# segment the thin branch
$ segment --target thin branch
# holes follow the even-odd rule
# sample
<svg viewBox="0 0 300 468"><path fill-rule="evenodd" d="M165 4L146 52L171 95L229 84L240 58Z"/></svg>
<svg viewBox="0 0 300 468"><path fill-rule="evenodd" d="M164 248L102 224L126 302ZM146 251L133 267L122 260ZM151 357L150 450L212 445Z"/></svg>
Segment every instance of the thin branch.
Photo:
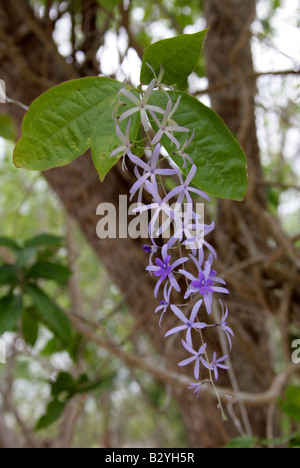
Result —
<svg viewBox="0 0 300 468"><path fill-rule="evenodd" d="M172 27L179 33L177 34L182 34L184 33L184 29L179 23L177 20L176 16L173 14L172 13L169 8L168 8L163 4L162 0L152 0L153 3L156 4L161 11L161 12L166 18L170 20Z"/></svg>
<svg viewBox="0 0 300 468"><path fill-rule="evenodd" d="M21 102L10 98L8 97L6 97L6 103L10 105L15 105L19 107L27 112L29 108L28 106Z"/></svg>
<svg viewBox="0 0 300 468"><path fill-rule="evenodd" d="M236 376L232 362L230 358L230 352L228 343L222 330L218 326L218 333L223 355L228 355L228 364L229 368L228 372L232 388L233 388L237 395L240 391L238 380ZM244 403L240 401L238 404L245 431L247 436L252 436L253 434L248 414ZM220 323L221 319L216 300L213 300L213 313L214 319L216 323ZM237 422L237 418L238 419L233 410L231 407L232 411L233 420L238 428L242 428L242 424ZM232 405L228 405L229 407Z"/></svg>
<svg viewBox="0 0 300 468"><path fill-rule="evenodd" d="M43 28L38 22L32 15L30 10L24 4L21 0L14 0L18 9L22 15L24 19L32 31L41 41L44 45L46 49L48 49L61 67L65 74L67 79L73 79L79 77L79 73L71 66L65 61L64 57L60 55L51 35L47 34L47 30L46 33Z"/></svg>
<svg viewBox="0 0 300 468"><path fill-rule="evenodd" d="M105 339L98 335L95 331L97 324L88 321L73 313L66 311L75 329L85 337L110 353L122 360L126 365L135 367L149 373L163 383L168 384L185 389L189 386L192 379L176 372L170 371L158 364L131 354L124 350L109 337L109 339ZM219 395L224 395L233 396L233 403L242 402L248 406L266 406L280 397L285 389L292 374L300 371L300 365L291 365L281 373L275 377L269 389L265 392L256 394L244 392L237 392L228 388L218 388ZM210 396L215 396L215 391L209 386L205 386L202 392L209 392Z"/></svg>
<svg viewBox="0 0 300 468"><path fill-rule="evenodd" d="M47 89L55 84L49 80L42 77L33 71L26 61L23 55L19 49L14 43L11 38L4 33L0 27L0 38L6 48L1 49L9 59L12 59L19 68L21 72L28 81L38 85L39 87L42 86Z"/></svg>
<svg viewBox="0 0 300 468"><path fill-rule="evenodd" d="M287 184L281 183L277 181L258 181L257 184L261 186L271 187L275 187L284 190L288 190L292 189L295 190L300 191L300 186L295 184Z"/></svg>
<svg viewBox="0 0 300 468"><path fill-rule="evenodd" d="M244 81L251 80L255 80L261 77L270 76L281 76L296 75L300 75L300 70L289 69L291 70L283 70L264 72L255 72L251 74L242 75L238 78L237 76L233 76L219 80L215 84L208 87L202 90L195 91L192 95L197 96L205 94L209 94L218 91L223 88L227 87L241 79L246 80Z"/></svg>

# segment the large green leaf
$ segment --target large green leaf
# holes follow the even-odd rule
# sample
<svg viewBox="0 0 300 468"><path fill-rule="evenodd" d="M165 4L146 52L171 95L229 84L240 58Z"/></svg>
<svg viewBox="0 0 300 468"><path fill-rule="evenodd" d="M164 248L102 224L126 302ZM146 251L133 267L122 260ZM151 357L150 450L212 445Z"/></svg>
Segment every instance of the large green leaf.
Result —
<svg viewBox="0 0 300 468"><path fill-rule="evenodd" d="M52 302L50 298L42 291L38 287L31 285L26 285L25 291L26 290L32 300L42 319L56 335L59 338L65 343L69 342L71 338L71 327L70 322L68 318L58 306Z"/></svg>
<svg viewBox="0 0 300 468"><path fill-rule="evenodd" d="M13 331L16 327L21 316L23 311L22 296L9 295L5 297L0 300L0 335L7 331Z"/></svg>
<svg viewBox="0 0 300 468"><path fill-rule="evenodd" d="M197 186L208 194L221 198L230 199L240 201L244 198L247 188L248 182L246 166L247 162L243 151L239 144L221 119L214 111L203 104L195 98L183 93L170 93L170 97L174 103L181 95L181 101L178 109L174 116L174 120L180 125L189 128L191 133L195 128L195 135L194 139L186 151L192 158L197 167L197 172L193 182ZM153 103L161 107L166 108L167 102L167 98L163 92L159 91L155 91L153 95ZM175 146L170 144L170 140L164 137L163 144L177 163L182 165L182 158L171 153L177 150ZM178 133L175 135L182 145L185 141L186 135Z"/></svg>
<svg viewBox="0 0 300 468"><path fill-rule="evenodd" d="M99 105L105 103L108 107L111 101L117 94L121 86L119 82L108 78L98 77L89 77L80 79L68 81L48 90L33 102L25 116L22 127L23 135L16 145L14 152L14 162L17 167L43 171L55 167L66 165L85 152L91 146L91 137L94 125L100 116Z"/></svg>
<svg viewBox="0 0 300 468"><path fill-rule="evenodd" d="M6 114L1 113L0 116L0 137L2 137L8 140L16 140L16 130L14 122L10 116Z"/></svg>
<svg viewBox="0 0 300 468"><path fill-rule="evenodd" d="M143 57L141 73L140 79L141 83L147 84L153 79L153 75L147 64L151 65L158 77L162 65L164 70L163 83L170 85L180 82L189 76L195 69L199 61L202 49L204 39L208 30L206 30L193 34L186 34L177 36L169 39L165 39L157 42L148 47L145 52Z"/></svg>
<svg viewBox="0 0 300 468"><path fill-rule="evenodd" d="M123 143L117 138L115 123L112 117L113 108L117 101L117 97L111 101L110 106L105 102L99 106L100 112L100 116L95 125L94 130L92 135L91 148L93 160L96 169L99 174L101 181L103 181L105 177L112 167L118 162L121 155L113 157L110 156L113 151ZM130 137L131 141L135 141L137 138L140 126L139 114L135 114L131 119L130 132ZM125 134L128 121L118 123L124 135Z"/></svg>

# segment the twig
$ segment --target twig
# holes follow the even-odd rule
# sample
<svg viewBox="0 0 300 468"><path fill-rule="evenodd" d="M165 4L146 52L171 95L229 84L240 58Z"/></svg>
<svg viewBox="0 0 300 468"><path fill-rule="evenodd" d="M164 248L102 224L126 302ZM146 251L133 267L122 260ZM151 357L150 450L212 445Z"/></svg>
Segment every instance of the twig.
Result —
<svg viewBox="0 0 300 468"><path fill-rule="evenodd" d="M161 11L161 12L164 16L170 20L173 27L178 33L178 34L182 34L184 33L184 29L179 23L177 20L176 16L173 14L172 13L169 8L168 8L163 4L162 0L152 0L154 4L156 4Z"/></svg>
<svg viewBox="0 0 300 468"><path fill-rule="evenodd" d="M46 49L48 49L61 67L65 74L67 79L72 79L77 78L80 76L76 69L69 65L65 60L63 56L61 56L53 40L52 35L48 35L41 26L36 19L32 16L31 11L22 1L18 0L14 0L18 9L22 15L24 19L32 31L41 41L44 45Z"/></svg>
<svg viewBox="0 0 300 468"><path fill-rule="evenodd" d="M300 191L300 186L295 184L287 184L281 183L277 181L257 181L256 183L259 185L267 187L275 187L283 190L287 190L291 189L295 190Z"/></svg>
<svg viewBox="0 0 300 468"><path fill-rule="evenodd" d="M38 85L39 87L43 87L47 89L55 84L49 80L42 77L35 73L32 68L28 66L28 64L23 56L23 55L19 49L14 43L11 38L4 33L0 27L0 38L5 45L5 49L3 51L9 59L12 59L19 68L21 72L28 81Z"/></svg>
<svg viewBox="0 0 300 468"><path fill-rule="evenodd" d="M6 97L6 103L11 105L15 105L21 108L26 111L28 111L29 107L21 102L10 98L8 97Z"/></svg>
<svg viewBox="0 0 300 468"><path fill-rule="evenodd" d="M239 402L239 407L244 427L247 435L252 436L253 434L250 422L247 411L243 402ZM236 377L231 359L228 356L228 364L229 368L228 372L230 380L231 385L235 392L239 393L240 390L237 378ZM224 334L218 326L218 333L222 350L223 355L227 355L230 356L230 352L229 347ZM216 323L220 323L221 320L216 299L213 302L213 312L214 318ZM237 417L234 412L232 407L232 414L234 417L234 421L237 425ZM242 425L238 424L238 428L242 427Z"/></svg>
<svg viewBox="0 0 300 468"><path fill-rule="evenodd" d="M283 70L264 72L255 72L251 74L247 74L241 75L239 79L243 79L244 81L251 80L256 80L261 77L272 76L300 75L300 70L296 70L290 69L292 70ZM238 80L237 76L232 76L229 78L225 78L217 81L212 85L204 89L195 91L192 95L197 96L205 94L208 94L219 91L222 88L230 86Z"/></svg>

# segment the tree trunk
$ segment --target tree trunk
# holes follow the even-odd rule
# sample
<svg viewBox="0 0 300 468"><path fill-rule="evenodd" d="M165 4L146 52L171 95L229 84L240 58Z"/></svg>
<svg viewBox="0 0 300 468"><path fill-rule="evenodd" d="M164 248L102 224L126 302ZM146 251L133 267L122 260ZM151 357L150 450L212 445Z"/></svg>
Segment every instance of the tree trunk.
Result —
<svg viewBox="0 0 300 468"><path fill-rule="evenodd" d="M121 172L120 167L113 168L102 185L92 163L90 155L86 154L66 167L49 171L44 174L50 185L59 196L68 213L74 217L91 245L124 295L132 313L144 331L148 334L157 350L161 353L165 365L178 371L177 364L181 358L179 350L170 347L163 337L164 331L158 329L158 319L154 314L156 303L153 297L153 282L145 272L146 260L140 241L129 239L116 240L112 239L99 240L96 235L96 209L98 204L108 201L118 207L119 194L128 194L133 176ZM242 62L243 73L253 71L249 41L249 29L253 15L254 1L232 0L206 0L205 13L211 29L206 48L209 77L212 83L225 75L236 78L232 86L212 95L212 104L235 134L239 135L249 159L249 169L253 182L257 178L262 178L255 128L254 107L255 84L252 80L245 84L239 81L238 71ZM6 81L8 96L28 104L51 84L55 84L80 75L79 71L70 65L63 66L59 57L53 52L51 35L45 36L42 21L33 17L26 1L0 2L0 41L3 46L0 51L1 78ZM249 326L238 315L246 301L239 289L235 290L232 284L232 302L236 303L235 326L237 336L234 357L240 389L258 391L267 388L273 375L266 356L266 330L262 327ZM185 424L190 447L220 447L239 432L231 422L224 424L213 400L205 394L197 401L192 393L173 388ZM214 242L220 246L221 260L227 266L232 262L248 256L246 245L241 246L242 254L236 251L240 246L241 231L233 221L241 215L249 227L254 217L247 204L236 204L221 202L219 209L220 213L219 220L220 229ZM253 411L250 416L253 432L258 435L265 436L264 414ZM253 183L248 202L264 203L263 193ZM23 113L19 108L5 106L3 110L11 114L20 128ZM265 248L265 241L262 227L257 232L257 242ZM253 307L262 306L258 301L252 300ZM21 4L26 14L18 9ZM229 384L226 377L221 383ZM45 60L47 73L43 73ZM228 251L233 254L228 260Z"/></svg>

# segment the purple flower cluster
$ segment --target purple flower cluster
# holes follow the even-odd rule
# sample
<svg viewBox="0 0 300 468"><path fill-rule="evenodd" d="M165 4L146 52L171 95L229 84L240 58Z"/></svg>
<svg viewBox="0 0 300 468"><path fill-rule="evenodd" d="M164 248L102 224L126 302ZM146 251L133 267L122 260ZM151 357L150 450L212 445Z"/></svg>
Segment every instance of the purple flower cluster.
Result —
<svg viewBox="0 0 300 468"><path fill-rule="evenodd" d="M149 255L149 265L147 269L157 281L154 291L155 298L160 293L163 297L155 312L161 314L160 325L163 317L168 310L172 314L175 326L165 333L166 337L184 332L184 339L181 339L182 346L189 356L178 364L181 366L194 365L194 376L197 382L191 383L190 388L198 397L203 383L200 378L202 369L209 373L208 381L218 380L219 369L228 369L225 363L228 356L219 357L214 350L209 350L205 338L205 333L208 328L217 327L226 335L231 350L233 332L227 323L228 309L219 299L222 311L221 322L212 323L212 307L214 294L228 294L225 281L218 277L213 265L216 258L216 253L212 246L204 239L214 228L214 223L208 226L194 208L194 196L209 200L208 196L192 184L198 169L186 151L193 140L195 131L189 136L189 129L178 125L173 117L180 105L180 98L173 104L167 90L160 82L164 72L160 72L159 78L155 77L144 92L139 96L124 88L120 92L120 104L135 104L120 116L118 121L122 121L140 112L141 123L147 138L147 149L152 148L151 156L146 162L133 154L133 144L129 139L131 119L129 119L125 134L121 132L117 119L116 124L117 134L122 143L111 155L123 156L123 168L126 155L135 166L134 172L137 178L130 192L131 200L138 192L138 206L134 211L138 213L148 212L150 216L149 227L149 244L144 246L144 252ZM163 89L168 99L166 109L151 104L151 97L155 89ZM162 141L167 138L174 147L174 153L182 157L182 170L173 162L162 145ZM176 182L176 187L168 192L165 185L166 177ZM153 202L146 205L142 204L142 197L145 190ZM186 133L185 142L182 147L174 134ZM176 304L181 297L183 304ZM168 236L164 235L168 228ZM121 102L125 97L127 102Z"/></svg>

